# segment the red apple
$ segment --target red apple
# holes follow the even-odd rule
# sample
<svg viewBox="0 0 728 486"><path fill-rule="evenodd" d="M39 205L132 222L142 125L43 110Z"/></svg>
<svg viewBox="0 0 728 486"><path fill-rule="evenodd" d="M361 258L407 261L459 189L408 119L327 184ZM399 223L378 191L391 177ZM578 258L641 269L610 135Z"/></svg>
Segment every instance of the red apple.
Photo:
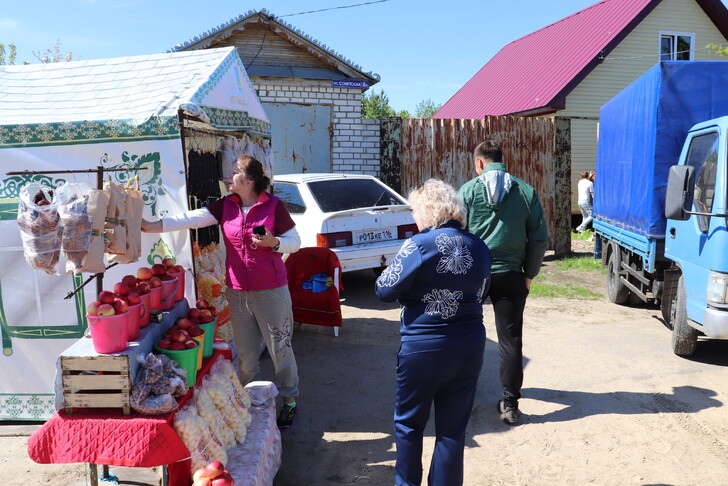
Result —
<svg viewBox="0 0 728 486"><path fill-rule="evenodd" d="M157 347L158 347L161 349L169 349L170 345L171 345L171 341L167 339L162 339L157 343Z"/></svg>
<svg viewBox="0 0 728 486"><path fill-rule="evenodd" d="M162 261L161 263L167 268L173 267L176 264L175 259L174 259L170 257L165 257Z"/></svg>
<svg viewBox="0 0 728 486"><path fill-rule="evenodd" d="M196 301L196 307L199 309L206 309L210 306L209 305L208 301L202 298Z"/></svg>
<svg viewBox="0 0 728 486"><path fill-rule="evenodd" d="M137 275L138 279L143 280L148 280L153 277L153 273L151 269L147 267L140 267L137 271Z"/></svg>
<svg viewBox="0 0 728 486"><path fill-rule="evenodd" d="M211 313L212 316L215 317L217 316L217 312L215 307L213 306L209 306L208 309Z"/></svg>
<svg viewBox="0 0 728 486"><path fill-rule="evenodd" d="M211 316L206 315L202 315L200 318L200 322L204 324L206 324L214 321L216 319Z"/></svg>
<svg viewBox="0 0 728 486"><path fill-rule="evenodd" d="M201 309L200 313L202 318L203 315L204 316L212 316L212 312L208 309L210 308L203 308L205 309Z"/></svg>
<svg viewBox="0 0 728 486"><path fill-rule="evenodd" d="M192 325L188 330L188 334L192 337L201 336L204 332L198 325Z"/></svg>
<svg viewBox="0 0 728 486"><path fill-rule="evenodd" d="M149 283L145 281L141 281L136 285L139 290L140 295L144 295L149 293L151 291L151 287Z"/></svg>
<svg viewBox="0 0 728 486"><path fill-rule="evenodd" d="M171 273L181 273L185 272L185 268L181 265L174 265L174 267L171 267L175 270Z"/></svg>
<svg viewBox="0 0 728 486"><path fill-rule="evenodd" d="M101 304L112 304L116 296L113 292L104 290L103 291L99 293L98 300Z"/></svg>
<svg viewBox="0 0 728 486"><path fill-rule="evenodd" d="M163 275L167 273L167 267L160 263L161 264L154 264L151 268L151 270L153 274L158 276Z"/></svg>
<svg viewBox="0 0 728 486"><path fill-rule="evenodd" d="M198 318L200 315L200 310L196 308L190 308L188 312L187 317L192 318Z"/></svg>
<svg viewBox="0 0 728 486"><path fill-rule="evenodd" d="M193 482L195 482L202 478L210 480L206 477L205 472L203 468L199 468L201 469L196 470L192 477Z"/></svg>
<svg viewBox="0 0 728 486"><path fill-rule="evenodd" d="M206 477L201 477L193 481L193 486L212 486L212 480Z"/></svg>
<svg viewBox="0 0 728 486"><path fill-rule="evenodd" d="M164 275L159 275L159 279L162 281L167 281L176 280L176 279L173 275L167 274L162 274Z"/></svg>
<svg viewBox="0 0 728 486"><path fill-rule="evenodd" d="M187 330L188 329L193 325L191 321L187 318L181 318L177 320L176 325L179 329Z"/></svg>
<svg viewBox="0 0 728 486"><path fill-rule="evenodd" d="M203 469L207 477L212 479L216 478L224 473L225 469L223 464L219 461L213 461L205 465Z"/></svg>
<svg viewBox="0 0 728 486"><path fill-rule="evenodd" d="M177 342L181 342L183 343L188 339L189 335L184 331L177 329L175 329L170 332L169 337L170 341Z"/></svg>
<svg viewBox="0 0 728 486"><path fill-rule="evenodd" d="M129 305L134 306L132 305L137 305L141 303L141 299L139 295L135 293L130 292L126 297L127 297L127 301Z"/></svg>
<svg viewBox="0 0 728 486"><path fill-rule="evenodd" d="M184 343L186 349L192 349L196 347L197 347L197 342L193 340L189 340Z"/></svg>
<svg viewBox="0 0 728 486"><path fill-rule="evenodd" d="M121 282L126 284L126 285L130 287L134 287L137 283L137 277L133 275L127 275L122 278Z"/></svg>
<svg viewBox="0 0 728 486"><path fill-rule="evenodd" d="M122 282L118 282L120 283L115 284L113 289L114 293L115 293L120 296L124 296L128 294L129 292L129 286Z"/></svg>
<svg viewBox="0 0 728 486"><path fill-rule="evenodd" d="M116 314L116 312L113 305L105 303L98 306L97 311L98 316L112 316Z"/></svg>
<svg viewBox="0 0 728 486"><path fill-rule="evenodd" d="M169 347L168 349L171 350L182 350L186 349L184 343L182 342L172 342Z"/></svg>
<svg viewBox="0 0 728 486"><path fill-rule="evenodd" d="M122 314L129 311L128 306L128 305L126 301L121 298L116 298L112 304L116 314Z"/></svg>
<svg viewBox="0 0 728 486"><path fill-rule="evenodd" d="M232 477L228 471L224 471L221 475L211 480L211 486L234 486L235 483Z"/></svg>
<svg viewBox="0 0 728 486"><path fill-rule="evenodd" d="M156 288L161 287L162 283L162 282L158 276L154 276L149 280L149 284L151 288Z"/></svg>
<svg viewBox="0 0 728 486"><path fill-rule="evenodd" d="M98 308L101 304L100 302L96 301L90 303L87 307L87 315L93 316L97 316L98 314Z"/></svg>

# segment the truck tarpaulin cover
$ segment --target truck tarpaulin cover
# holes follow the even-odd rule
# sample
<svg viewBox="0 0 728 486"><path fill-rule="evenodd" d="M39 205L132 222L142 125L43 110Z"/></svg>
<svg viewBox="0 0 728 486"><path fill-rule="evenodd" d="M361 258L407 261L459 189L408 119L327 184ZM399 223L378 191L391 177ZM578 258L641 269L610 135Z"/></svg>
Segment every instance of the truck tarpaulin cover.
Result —
<svg viewBox="0 0 728 486"><path fill-rule="evenodd" d="M600 120L594 212L597 218L651 237L665 238L664 198L670 166L677 164L687 132L696 123L728 114L728 61L665 61L657 64L604 105L600 111Z"/></svg>

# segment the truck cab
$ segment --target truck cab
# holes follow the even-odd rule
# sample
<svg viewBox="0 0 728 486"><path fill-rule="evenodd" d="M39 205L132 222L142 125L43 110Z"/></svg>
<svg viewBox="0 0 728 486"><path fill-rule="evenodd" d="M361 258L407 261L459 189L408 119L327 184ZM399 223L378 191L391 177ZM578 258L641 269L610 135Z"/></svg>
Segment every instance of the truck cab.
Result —
<svg viewBox="0 0 728 486"><path fill-rule="evenodd" d="M727 199L728 117L725 116L696 124L688 133L680 157L679 164L670 168L665 201L666 228L664 256L673 262L673 273L666 277L663 306L667 305L673 330L673 348L677 354L693 354L699 334L715 338L728 338L728 262Z"/></svg>

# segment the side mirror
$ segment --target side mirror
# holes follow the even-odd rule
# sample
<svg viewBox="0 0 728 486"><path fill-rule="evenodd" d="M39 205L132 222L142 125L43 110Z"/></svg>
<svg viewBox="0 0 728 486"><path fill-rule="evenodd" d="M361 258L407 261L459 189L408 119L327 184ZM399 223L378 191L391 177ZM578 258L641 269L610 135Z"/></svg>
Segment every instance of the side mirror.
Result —
<svg viewBox="0 0 728 486"><path fill-rule="evenodd" d="M665 215L667 219L679 220L683 221L689 219L690 215L685 212L692 210L694 183L694 168L691 166L678 165L670 167L666 194L665 203Z"/></svg>

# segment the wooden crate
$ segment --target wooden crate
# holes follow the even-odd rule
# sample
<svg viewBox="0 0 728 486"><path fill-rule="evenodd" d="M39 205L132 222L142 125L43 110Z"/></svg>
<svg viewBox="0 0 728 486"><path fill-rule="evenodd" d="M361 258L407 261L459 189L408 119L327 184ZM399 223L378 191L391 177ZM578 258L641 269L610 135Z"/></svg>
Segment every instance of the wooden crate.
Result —
<svg viewBox="0 0 728 486"><path fill-rule="evenodd" d="M130 414L130 395L132 384L130 375L129 356L125 355L112 355L108 356L87 356L83 357L69 356L61 356L62 380L63 393L66 411L71 414L74 408L122 408L125 415Z"/></svg>

